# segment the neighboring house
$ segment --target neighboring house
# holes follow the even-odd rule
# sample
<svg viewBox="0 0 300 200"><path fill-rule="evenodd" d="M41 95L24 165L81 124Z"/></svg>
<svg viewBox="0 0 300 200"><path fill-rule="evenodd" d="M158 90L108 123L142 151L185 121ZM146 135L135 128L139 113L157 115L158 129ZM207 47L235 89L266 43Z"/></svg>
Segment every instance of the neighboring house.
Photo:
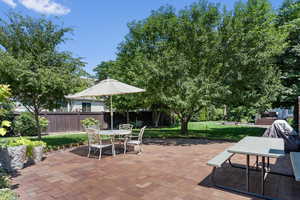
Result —
<svg viewBox="0 0 300 200"><path fill-rule="evenodd" d="M271 112L276 112L278 119L282 119L293 118L293 113L294 109L293 107L288 109L284 108L276 108L271 110Z"/></svg>
<svg viewBox="0 0 300 200"><path fill-rule="evenodd" d="M64 97L67 99L67 104L58 111L71 112L105 112L110 110L108 109L107 109L103 100L95 98L96 97L89 97L75 98L71 95L68 95ZM81 77L84 79L90 82L90 86L95 84L97 80L97 79Z"/></svg>
<svg viewBox="0 0 300 200"><path fill-rule="evenodd" d="M27 110L25 106L23 106L23 104L19 102L17 102L15 103L15 107L14 111L18 113L21 112L26 112Z"/></svg>
<svg viewBox="0 0 300 200"><path fill-rule="evenodd" d="M73 98L72 95L68 95L64 97L67 99L67 103L65 105L58 109L52 110L55 112L109 112L109 109L107 109L103 100L94 98L93 97ZM20 102L16 102L15 105L15 112L23 112L27 111L26 107L21 104ZM82 79L84 79L88 81L90 81L90 85L93 85L96 81L96 79L82 77Z"/></svg>
<svg viewBox="0 0 300 200"><path fill-rule="evenodd" d="M275 109L268 110L268 111L261 114L258 114L256 117L255 124L258 125L271 125L275 120L279 119L283 119L285 120L289 118L293 118L293 114L294 108L287 109L283 108L273 108Z"/></svg>
<svg viewBox="0 0 300 200"><path fill-rule="evenodd" d="M65 105L58 109L52 110L55 112L109 112L109 109L106 108L104 101L91 98L72 99L68 99L68 96L66 96L67 102ZM18 113L27 111L26 107L21 104L23 103L17 102L16 101L14 111Z"/></svg>
<svg viewBox="0 0 300 200"><path fill-rule="evenodd" d="M95 98L81 98L73 99L70 94L69 96L66 96L66 99L68 99L68 102L64 109L65 112L105 112L110 110L108 109L107 109L104 102L100 100L96 100Z"/></svg>

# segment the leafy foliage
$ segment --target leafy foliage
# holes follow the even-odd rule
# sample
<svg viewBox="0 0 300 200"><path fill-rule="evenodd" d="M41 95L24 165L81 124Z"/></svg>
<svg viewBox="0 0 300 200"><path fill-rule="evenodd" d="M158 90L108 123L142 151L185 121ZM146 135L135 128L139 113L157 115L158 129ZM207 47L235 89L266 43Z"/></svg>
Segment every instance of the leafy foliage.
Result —
<svg viewBox="0 0 300 200"><path fill-rule="evenodd" d="M88 128L92 126L99 125L99 121L91 117L87 118L83 120L80 121L83 127Z"/></svg>
<svg viewBox="0 0 300 200"><path fill-rule="evenodd" d="M80 58L74 58L70 52L59 51L58 46L67 40L66 35L72 30L69 28L64 28L45 18L33 18L28 16L24 16L14 13L10 13L6 21L3 19L0 20L0 45L4 48L0 52L0 69L1 83L9 84L12 90L12 94L15 99L23 104L28 110L34 114L39 137L40 139L40 126L38 116L43 109L53 109L59 107L65 100L64 96L71 93L75 92L76 89L81 88L82 83L80 76L85 74L81 67L84 65Z"/></svg>
<svg viewBox="0 0 300 200"><path fill-rule="evenodd" d="M17 200L19 199L16 193L10 189L6 188L7 189L0 190L0 194L1 200Z"/></svg>
<svg viewBox="0 0 300 200"><path fill-rule="evenodd" d="M38 128L37 128L33 114L29 112L23 112L18 116L17 116L14 122L14 129L15 133L21 136L34 136L38 135ZM48 121L47 119L43 117L39 117L39 122L41 131L45 131L47 129L48 125Z"/></svg>
<svg viewBox="0 0 300 200"><path fill-rule="evenodd" d="M10 189L11 185L11 180L8 174L1 168L0 169L0 199L3 200L17 200L18 198L17 194Z"/></svg>
<svg viewBox="0 0 300 200"><path fill-rule="evenodd" d="M227 86L228 88L221 102L232 107L236 107L245 106L252 109L256 109L256 111L262 111L270 108L272 103L277 97L281 89L280 76L280 72L276 66L275 57L281 53L286 45L285 40L287 33L286 29L275 26L276 15L272 8L268 0L249 0L246 2L237 2L232 12L225 13L220 30L221 43L222 73L223 84Z"/></svg>
<svg viewBox="0 0 300 200"><path fill-rule="evenodd" d="M6 85L0 85L0 115L1 119L7 112L5 109L5 106L8 101L9 101L8 99L11 94L10 95L10 90L8 86ZM7 127L8 129L11 125L11 122L6 120L0 121L0 136L4 136L7 132Z"/></svg>
<svg viewBox="0 0 300 200"><path fill-rule="evenodd" d="M106 75L146 89L145 93L134 96L125 96L114 101L116 108L127 110L133 107L140 108L147 108L157 112L163 110L176 114L181 123L181 133L187 133L187 124L200 110L211 105L219 107L226 105L234 110L242 107L246 107L256 112L270 108L272 103L277 97L282 88L280 80L280 72L276 66L275 57L282 53L286 45L287 30L285 26L276 26L276 14L267 0L249 0L245 2L238 2L232 11L221 11L218 4L209 3L205 1L199 1L176 13L173 7L167 6L155 11L146 19L129 23L129 34L125 37L125 41L119 45L117 60L101 63L96 69L99 77Z"/></svg>
<svg viewBox="0 0 300 200"><path fill-rule="evenodd" d="M7 173L1 168L0 169L0 189L7 188L9 188L11 186L11 182Z"/></svg>
<svg viewBox="0 0 300 200"><path fill-rule="evenodd" d="M177 13L169 6L160 8L158 11L153 11L151 15L147 19L140 21L136 21L129 24L130 33L126 36L126 40L120 45L119 50L118 57L114 64L107 69L107 73L111 76L126 82L146 89L145 93L139 95L127 97L124 96L123 101L127 98L130 105L123 105L120 107L147 107L153 110L165 110L176 113L180 119L182 124L182 132L187 134L187 123L195 113L210 102L212 96L218 95L218 91L221 87L217 79L218 75L216 60L207 58L217 57L216 51L218 43L218 39L216 31L220 18L220 14L217 5L201 1Z"/></svg>
<svg viewBox="0 0 300 200"><path fill-rule="evenodd" d="M279 11L277 19L277 26L281 27L283 26L287 27L289 33L286 39L288 45L284 52L277 56L277 64L282 72L281 79L282 83L284 87L280 95L277 100L274 104L275 106L286 107L294 106L295 102L297 98L300 94L300 40L299 36L300 32L300 0L285 0L282 5Z"/></svg>

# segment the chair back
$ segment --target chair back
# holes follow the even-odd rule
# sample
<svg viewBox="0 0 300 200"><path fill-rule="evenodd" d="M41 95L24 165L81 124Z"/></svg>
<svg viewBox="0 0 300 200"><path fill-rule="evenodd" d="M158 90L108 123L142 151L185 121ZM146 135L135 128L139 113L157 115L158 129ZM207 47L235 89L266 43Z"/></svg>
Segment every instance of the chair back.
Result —
<svg viewBox="0 0 300 200"><path fill-rule="evenodd" d="M145 128L147 127L145 126L143 127L142 127L138 136L138 140L142 143L142 140Z"/></svg>
<svg viewBox="0 0 300 200"><path fill-rule="evenodd" d="M133 125L131 124L120 124L119 127L120 130L128 130L132 131L133 127Z"/></svg>
<svg viewBox="0 0 300 200"><path fill-rule="evenodd" d="M96 129L90 128L86 128L86 132L88 136L88 145L95 144L99 144L101 142L100 139L98 132L98 130Z"/></svg>

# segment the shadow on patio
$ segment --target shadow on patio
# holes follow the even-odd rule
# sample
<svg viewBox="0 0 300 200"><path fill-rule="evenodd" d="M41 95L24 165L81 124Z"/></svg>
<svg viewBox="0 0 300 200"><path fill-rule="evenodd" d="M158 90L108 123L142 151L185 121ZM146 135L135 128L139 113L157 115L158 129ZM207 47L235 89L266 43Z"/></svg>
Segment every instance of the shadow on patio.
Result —
<svg viewBox="0 0 300 200"><path fill-rule="evenodd" d="M266 178L265 187L265 196L267 196L275 199L290 200L294 200L299 199L300 193L300 183L295 181L294 178L290 177L281 176L272 174L268 174ZM245 169L233 168L227 163L221 168L217 168L215 176L215 182L220 185L233 188L240 190L245 191L246 185L246 174ZM270 167L271 171L292 175L292 171L291 164L289 159L289 155L285 156L285 157L277 159L270 159ZM250 171L250 192L261 193L261 176L260 171ZM216 190L223 190L214 186L213 185L211 179L212 174L210 174L202 180L199 184L201 186L214 188ZM246 161L245 157L239 155L232 159L237 165L242 166ZM232 192L226 190L225 192L237 194L246 197L253 199L259 199L257 198ZM252 165L254 165L255 157L251 157Z"/></svg>

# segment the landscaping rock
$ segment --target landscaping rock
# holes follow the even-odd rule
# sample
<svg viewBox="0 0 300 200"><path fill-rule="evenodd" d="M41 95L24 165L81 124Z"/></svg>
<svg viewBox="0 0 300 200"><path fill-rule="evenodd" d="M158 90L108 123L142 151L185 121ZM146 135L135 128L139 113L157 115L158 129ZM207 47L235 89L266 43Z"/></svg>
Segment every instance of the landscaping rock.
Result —
<svg viewBox="0 0 300 200"><path fill-rule="evenodd" d="M32 151L33 157L33 162L36 163L41 162L43 157L43 153L44 147L42 146L35 146L37 147L33 147Z"/></svg>
<svg viewBox="0 0 300 200"><path fill-rule="evenodd" d="M24 167L24 164L26 160L26 146L24 145L20 146L10 147L2 148L0 151L0 159L1 167L7 171L10 172L21 169Z"/></svg>

